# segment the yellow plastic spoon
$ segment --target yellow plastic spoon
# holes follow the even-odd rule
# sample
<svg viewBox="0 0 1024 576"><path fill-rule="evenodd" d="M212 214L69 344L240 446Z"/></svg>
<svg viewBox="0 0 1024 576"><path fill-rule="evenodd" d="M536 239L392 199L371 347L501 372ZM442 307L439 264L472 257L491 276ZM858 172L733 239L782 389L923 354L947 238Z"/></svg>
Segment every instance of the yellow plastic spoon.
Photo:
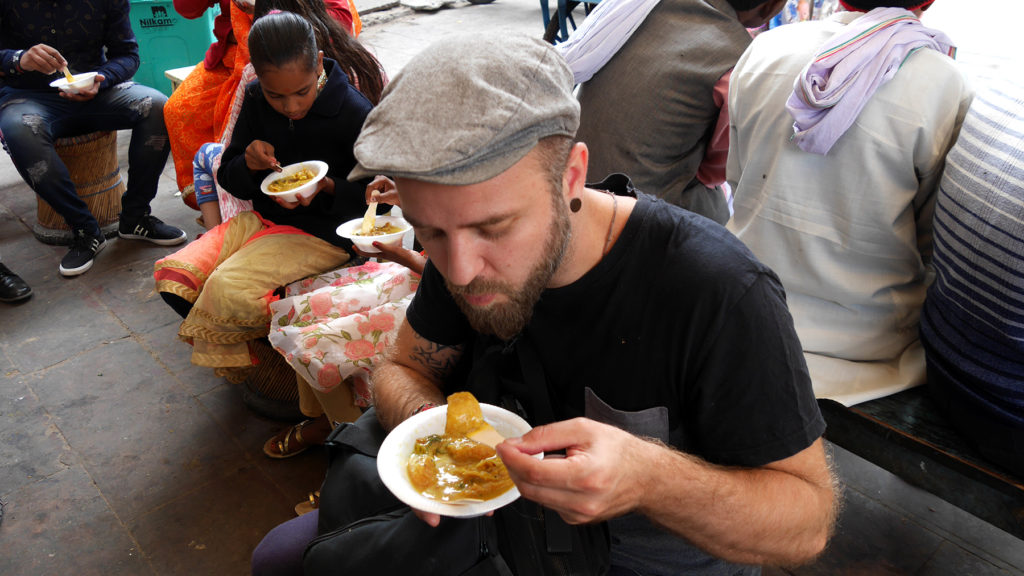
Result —
<svg viewBox="0 0 1024 576"><path fill-rule="evenodd" d="M374 227L376 214L377 202L370 202L366 212L365 212L361 226L361 235L366 236L370 234Z"/></svg>

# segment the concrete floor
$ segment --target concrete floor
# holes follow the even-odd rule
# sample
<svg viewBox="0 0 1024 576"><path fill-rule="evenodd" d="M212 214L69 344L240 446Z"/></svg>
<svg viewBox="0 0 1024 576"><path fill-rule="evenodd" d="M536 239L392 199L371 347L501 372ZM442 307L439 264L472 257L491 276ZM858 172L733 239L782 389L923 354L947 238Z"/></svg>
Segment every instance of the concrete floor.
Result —
<svg viewBox="0 0 1024 576"><path fill-rule="evenodd" d="M0 497L7 511L0 529L0 574L15 576L66 574L140 575L247 574L250 551L271 527L294 516L291 507L319 485L325 468L323 450L315 449L290 460L276 461L263 457L260 445L282 425L255 415L244 406L238 388L189 363L189 347L175 338L178 319L152 291L152 263L172 250L124 240L113 240L87 274L70 280L60 277L56 268L66 249L38 243L30 232L36 217L36 199L5 156L0 160L0 247L3 261L26 279L36 292L29 301L15 305L0 304ZM770 570L769 574L917 574L921 575L1024 574L1024 543L838 448L834 455L846 489L846 503L834 541L818 563L793 571ZM542 34L540 12L535 0L500 0L490 5L469 5L461 0L437 13L415 13L401 8L367 16L363 37L392 75L425 44L447 33L472 30ZM1021 9L1019 0L992 0L972 9L964 3L941 0L924 21L948 31L961 43L961 62L976 79L1021 69L1019 52L1009 47L1019 17L1004 12ZM192 212L174 196L173 168L167 165L153 212L194 236L201 231ZM126 166L127 133L120 134L121 166Z"/></svg>

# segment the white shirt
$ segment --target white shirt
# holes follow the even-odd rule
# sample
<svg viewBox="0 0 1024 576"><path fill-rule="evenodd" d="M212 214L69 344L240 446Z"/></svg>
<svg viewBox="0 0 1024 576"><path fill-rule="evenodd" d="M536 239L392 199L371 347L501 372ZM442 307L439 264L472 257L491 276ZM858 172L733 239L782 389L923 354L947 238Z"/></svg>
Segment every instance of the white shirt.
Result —
<svg viewBox="0 0 1024 576"><path fill-rule="evenodd" d="M910 56L895 77L873 95L853 124L826 156L803 152L791 141L793 120L784 107L798 74L825 41L860 14L843 11L826 20L787 25L759 35L741 58L732 75L729 103L731 118L727 180L735 192L734 216L727 227L781 277L817 395L850 405L888 395L924 382L924 357L918 339L918 320L931 274L932 217L937 186L948 150L953 145L973 94L953 60L935 51L921 50Z"/></svg>

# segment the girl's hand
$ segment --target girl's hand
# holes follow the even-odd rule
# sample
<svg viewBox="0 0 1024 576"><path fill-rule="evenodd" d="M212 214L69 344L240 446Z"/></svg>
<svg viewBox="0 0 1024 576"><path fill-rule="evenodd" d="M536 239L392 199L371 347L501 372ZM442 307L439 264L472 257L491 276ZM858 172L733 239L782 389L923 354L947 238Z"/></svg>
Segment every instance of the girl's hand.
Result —
<svg viewBox="0 0 1024 576"><path fill-rule="evenodd" d="M402 265L408 268L416 274L422 275L427 258L418 252L411 250L405 249L400 246L395 247L385 245L379 242L373 242L373 246L381 252L371 253L363 252L357 247L353 245L352 250L364 258L376 258L385 259Z"/></svg>
<svg viewBox="0 0 1024 576"><path fill-rule="evenodd" d="M245 154L245 159L247 167L253 171L260 171L274 169L279 169L280 165L275 156L275 151L273 146L267 142L259 140L254 140L246 147Z"/></svg>
<svg viewBox="0 0 1024 576"><path fill-rule="evenodd" d="M297 201L291 202L285 200L279 197L274 197L278 204L287 209L293 209L299 206L309 206L317 195L323 191L329 194L333 194L335 184L332 178L326 176L318 182L316 190L307 197L299 197Z"/></svg>
<svg viewBox="0 0 1024 576"><path fill-rule="evenodd" d="M389 204L395 206L400 206L400 201L398 197L396 185L392 180L385 176L381 175L377 175L367 186L365 195L367 203L376 202Z"/></svg>

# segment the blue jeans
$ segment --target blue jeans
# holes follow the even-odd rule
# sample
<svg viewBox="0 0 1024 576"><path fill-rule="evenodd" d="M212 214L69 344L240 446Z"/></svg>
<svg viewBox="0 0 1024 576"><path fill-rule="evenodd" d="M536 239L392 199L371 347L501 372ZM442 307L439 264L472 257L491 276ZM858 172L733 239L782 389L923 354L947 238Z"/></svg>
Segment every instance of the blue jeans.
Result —
<svg viewBox="0 0 1024 576"><path fill-rule="evenodd" d="M127 187L122 199L121 219L131 224L150 212L149 204L156 194L158 182L170 151L162 110L167 98L157 90L130 82L126 82L101 91L90 101L76 102L60 97L55 90L23 90L0 86L0 137L15 166L26 183L58 213L63 217L72 230L84 229L95 236L101 234L98 222L78 195L67 170L54 148L54 139L86 134L91 132L131 129Z"/></svg>
<svg viewBox="0 0 1024 576"><path fill-rule="evenodd" d="M201 145L194 157L193 164L194 188L197 206L209 202L216 202L218 197L215 185L214 160L223 153L224 145L217 143L206 143Z"/></svg>

